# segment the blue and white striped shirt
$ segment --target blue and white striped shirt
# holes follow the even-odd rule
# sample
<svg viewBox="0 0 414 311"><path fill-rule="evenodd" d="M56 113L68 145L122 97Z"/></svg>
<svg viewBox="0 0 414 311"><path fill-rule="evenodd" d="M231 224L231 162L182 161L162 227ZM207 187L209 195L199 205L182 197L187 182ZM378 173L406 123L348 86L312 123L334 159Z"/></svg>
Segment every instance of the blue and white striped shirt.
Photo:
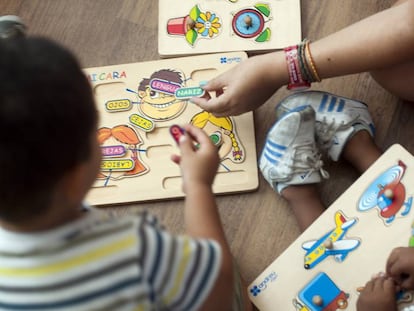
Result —
<svg viewBox="0 0 414 311"><path fill-rule="evenodd" d="M221 262L221 249L216 242L209 240L201 240L182 235L175 236L159 228L154 217L147 214L142 215L117 217L101 210L90 208L83 217L60 228L34 234L12 232L0 228L0 310L182 310L197 310L208 295L217 277Z"/></svg>

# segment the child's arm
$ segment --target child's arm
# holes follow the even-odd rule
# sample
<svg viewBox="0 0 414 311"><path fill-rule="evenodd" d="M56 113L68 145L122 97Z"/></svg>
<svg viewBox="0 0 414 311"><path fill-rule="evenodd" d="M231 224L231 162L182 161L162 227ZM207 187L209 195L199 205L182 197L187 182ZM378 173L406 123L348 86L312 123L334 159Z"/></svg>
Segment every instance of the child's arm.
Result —
<svg viewBox="0 0 414 311"><path fill-rule="evenodd" d="M183 178L183 190L186 194L185 205L185 219L186 233L192 237L212 239L216 241L220 244L222 251L222 261L220 271L215 284L204 304L201 310L230 310L233 293L233 275L232 256L222 227L214 195L212 191L212 185L218 168L219 160L217 149L212 143L208 136L200 129L191 125L185 125L186 134L182 136L179 142L179 146L181 151L181 156L173 155L172 160L180 165ZM193 144L197 142L197 147Z"/></svg>
<svg viewBox="0 0 414 311"><path fill-rule="evenodd" d="M398 247L393 250L390 255L387 261L386 270L387 275L393 278L396 283L402 288L407 289L414 289L414 247Z"/></svg>
<svg viewBox="0 0 414 311"><path fill-rule="evenodd" d="M414 0L408 0L400 4L375 14L332 34L310 44L310 49L318 72L321 79L389 68L397 65L411 62L411 69L414 68L414 9ZM216 93L217 97L210 98L208 92L204 98L195 98L191 100L204 109L213 113L218 116L236 115L256 109L268 99L282 86L288 84L289 80L284 51L278 51L270 53L251 57L237 66L213 79L203 87L207 91ZM406 84L412 81L408 75L400 79Z"/></svg>
<svg viewBox="0 0 414 311"><path fill-rule="evenodd" d="M379 277L374 279L367 282L357 301L357 311L396 311L397 307L394 283L391 278Z"/></svg>

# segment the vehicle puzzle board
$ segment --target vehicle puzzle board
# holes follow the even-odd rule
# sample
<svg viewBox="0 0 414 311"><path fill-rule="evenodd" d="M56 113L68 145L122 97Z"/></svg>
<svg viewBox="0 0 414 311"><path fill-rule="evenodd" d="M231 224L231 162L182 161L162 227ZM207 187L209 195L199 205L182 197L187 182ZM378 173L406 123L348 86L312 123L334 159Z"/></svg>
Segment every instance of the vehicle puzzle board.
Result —
<svg viewBox="0 0 414 311"><path fill-rule="evenodd" d="M393 248L400 246L408 246L411 235L414 215L411 211L414 189L414 157L400 145L393 145L345 192L271 264L249 285L249 297L261 311L288 310L315 311L355 310L359 291L375 273L384 272L387 258ZM399 310L414 302L412 292L403 292L398 294Z"/></svg>
<svg viewBox="0 0 414 311"><path fill-rule="evenodd" d="M190 123L204 130L218 147L221 160L216 178L213 185L213 191L218 194L255 190L258 186L258 175L253 116L252 112L235 117L216 117L188 101L192 96L201 96L203 91L199 86L204 82L229 69L248 57L245 52L214 54L92 68L84 69L92 85L100 117L98 129L98 138L103 156L99 175L87 197L88 204L102 205L183 197L181 176L179 166L170 160L171 153L179 154L179 150L169 130L172 125L182 125Z"/></svg>
<svg viewBox="0 0 414 311"><path fill-rule="evenodd" d="M172 0L159 0L158 51L161 57L168 57L230 51L243 51L255 53L280 49L301 42L301 25L300 0L212 0L186 1L176 2Z"/></svg>

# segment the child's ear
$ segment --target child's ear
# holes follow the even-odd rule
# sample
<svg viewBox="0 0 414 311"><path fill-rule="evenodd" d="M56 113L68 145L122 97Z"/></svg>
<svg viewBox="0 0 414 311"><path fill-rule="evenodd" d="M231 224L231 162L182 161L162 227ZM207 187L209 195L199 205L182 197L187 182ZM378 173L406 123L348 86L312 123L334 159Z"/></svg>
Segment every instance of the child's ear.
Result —
<svg viewBox="0 0 414 311"><path fill-rule="evenodd" d="M73 168L62 178L61 187L61 192L64 196L66 200L68 200L73 203L80 203L83 199L89 189L90 185L89 186L88 166L84 164L79 164Z"/></svg>

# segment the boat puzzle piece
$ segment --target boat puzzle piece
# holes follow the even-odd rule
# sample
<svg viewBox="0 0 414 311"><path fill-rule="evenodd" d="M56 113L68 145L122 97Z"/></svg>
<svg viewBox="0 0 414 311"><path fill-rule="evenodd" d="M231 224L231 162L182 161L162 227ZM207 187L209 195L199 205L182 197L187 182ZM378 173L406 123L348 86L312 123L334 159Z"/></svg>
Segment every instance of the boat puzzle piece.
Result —
<svg viewBox="0 0 414 311"><path fill-rule="evenodd" d="M345 239L345 236L348 230L357 223L357 218L347 219L342 212L338 211L335 214L335 223L336 227L334 229L327 233L317 240L308 241L302 244L302 248L306 250L304 267L307 269L311 269L319 263L329 256L334 256L335 261L340 262L344 261L350 252L356 249L360 245L360 241L357 239Z"/></svg>
<svg viewBox="0 0 414 311"><path fill-rule="evenodd" d="M385 225L393 222L397 214L404 205L405 209L399 214L402 216L407 216L411 210L413 197L411 196L406 199L406 193L404 184L401 181L406 169L406 165L402 161L398 161L397 165L391 167L377 177L362 195L357 206L359 211L366 211L375 207L379 207L380 215L384 220Z"/></svg>

